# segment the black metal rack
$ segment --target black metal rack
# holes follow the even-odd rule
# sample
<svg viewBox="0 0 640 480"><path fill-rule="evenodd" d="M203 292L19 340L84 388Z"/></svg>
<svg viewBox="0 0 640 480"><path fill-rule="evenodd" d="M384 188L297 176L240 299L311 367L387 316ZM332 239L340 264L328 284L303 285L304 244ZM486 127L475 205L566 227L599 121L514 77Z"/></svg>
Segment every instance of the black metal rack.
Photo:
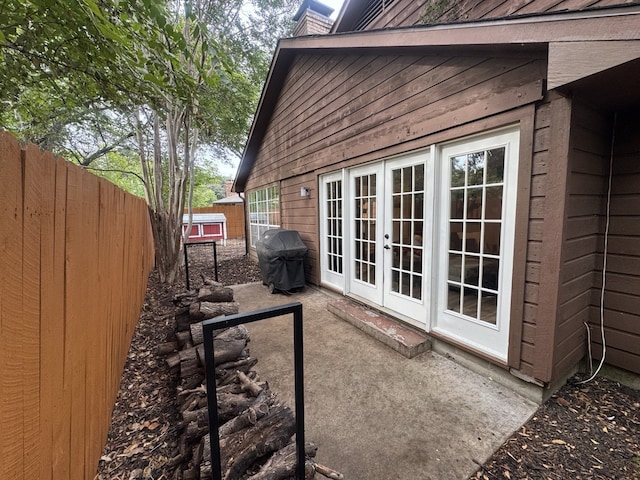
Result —
<svg viewBox="0 0 640 480"><path fill-rule="evenodd" d="M280 306L272 307L204 321L203 328L208 405L212 471L213 480L222 480L220 445L218 433L219 421L217 410L217 404L214 357L214 330L267 319L293 313L294 359L294 376L297 462L296 467L296 480L304 480L305 465L304 436L303 345L303 320L302 305L300 301Z"/></svg>

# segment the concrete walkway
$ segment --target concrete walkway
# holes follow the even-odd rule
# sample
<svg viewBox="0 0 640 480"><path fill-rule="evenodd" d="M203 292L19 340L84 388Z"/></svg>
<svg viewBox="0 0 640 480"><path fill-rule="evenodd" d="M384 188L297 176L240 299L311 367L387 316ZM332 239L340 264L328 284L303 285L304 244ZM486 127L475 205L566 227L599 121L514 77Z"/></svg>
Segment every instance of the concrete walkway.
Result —
<svg viewBox="0 0 640 480"><path fill-rule="evenodd" d="M326 307L330 298L327 293L308 287L301 293L290 296L269 293L267 287L254 283L233 287L242 312L299 301L303 303L304 327L305 393L306 439L318 445L317 461L341 472L347 480L435 480L466 479L515 431L536 411L537 405L487 378L472 372L444 357L430 351L408 359L329 312ZM293 338L291 317L282 317L248 325L251 335L250 354L259 360L256 370L285 403L293 407Z"/></svg>

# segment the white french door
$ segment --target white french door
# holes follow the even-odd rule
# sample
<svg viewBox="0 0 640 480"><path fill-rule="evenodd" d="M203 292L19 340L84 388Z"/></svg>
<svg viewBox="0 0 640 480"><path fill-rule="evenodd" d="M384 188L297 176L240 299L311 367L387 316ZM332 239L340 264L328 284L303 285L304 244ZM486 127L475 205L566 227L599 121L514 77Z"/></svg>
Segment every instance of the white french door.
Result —
<svg viewBox="0 0 640 480"><path fill-rule="evenodd" d="M501 360L507 360L511 301L511 285L517 190L519 131L514 126L436 146L429 149L326 175L321 178L321 253L322 281L348 294L393 312L411 323Z"/></svg>
<svg viewBox="0 0 640 480"><path fill-rule="evenodd" d="M426 317L426 290L428 277L425 273L425 263L430 264L425 247L425 216L426 162L429 153L421 152L408 156L348 170L349 183L350 253L348 292L396 312L423 325Z"/></svg>
<svg viewBox="0 0 640 480"><path fill-rule="evenodd" d="M379 305L383 305L383 232L384 178L383 163L356 168L348 171L348 188L350 228L349 243L349 263L347 291Z"/></svg>

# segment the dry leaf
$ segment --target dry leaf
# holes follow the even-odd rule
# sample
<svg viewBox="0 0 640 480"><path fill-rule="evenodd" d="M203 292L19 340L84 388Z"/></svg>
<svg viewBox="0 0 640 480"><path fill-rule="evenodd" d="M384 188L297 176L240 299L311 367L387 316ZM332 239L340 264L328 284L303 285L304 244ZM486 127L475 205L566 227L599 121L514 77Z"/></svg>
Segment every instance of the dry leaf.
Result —
<svg viewBox="0 0 640 480"><path fill-rule="evenodd" d="M564 445L567 443L563 440L559 439L553 439L552 442L554 444Z"/></svg>
<svg viewBox="0 0 640 480"><path fill-rule="evenodd" d="M557 403L565 407L567 407L571 404L567 400L562 397L558 397L556 401L557 401Z"/></svg>
<svg viewBox="0 0 640 480"><path fill-rule="evenodd" d="M591 442L596 445L599 445L599 442L595 441L597 440L591 439Z"/></svg>
<svg viewBox="0 0 640 480"><path fill-rule="evenodd" d="M510 471L506 470L503 472L503 476L508 479L511 479Z"/></svg>

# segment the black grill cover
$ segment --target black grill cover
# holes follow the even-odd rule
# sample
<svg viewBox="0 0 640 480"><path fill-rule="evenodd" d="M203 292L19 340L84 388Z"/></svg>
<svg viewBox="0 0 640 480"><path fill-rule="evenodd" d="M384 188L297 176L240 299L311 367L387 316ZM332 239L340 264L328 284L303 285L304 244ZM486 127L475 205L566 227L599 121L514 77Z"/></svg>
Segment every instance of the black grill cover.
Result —
<svg viewBox="0 0 640 480"><path fill-rule="evenodd" d="M283 291L287 291L304 287L305 283L304 268L303 262L308 249L302 241L297 231L281 229L273 229L265 231L256 246L263 284L268 285L272 288Z"/></svg>

